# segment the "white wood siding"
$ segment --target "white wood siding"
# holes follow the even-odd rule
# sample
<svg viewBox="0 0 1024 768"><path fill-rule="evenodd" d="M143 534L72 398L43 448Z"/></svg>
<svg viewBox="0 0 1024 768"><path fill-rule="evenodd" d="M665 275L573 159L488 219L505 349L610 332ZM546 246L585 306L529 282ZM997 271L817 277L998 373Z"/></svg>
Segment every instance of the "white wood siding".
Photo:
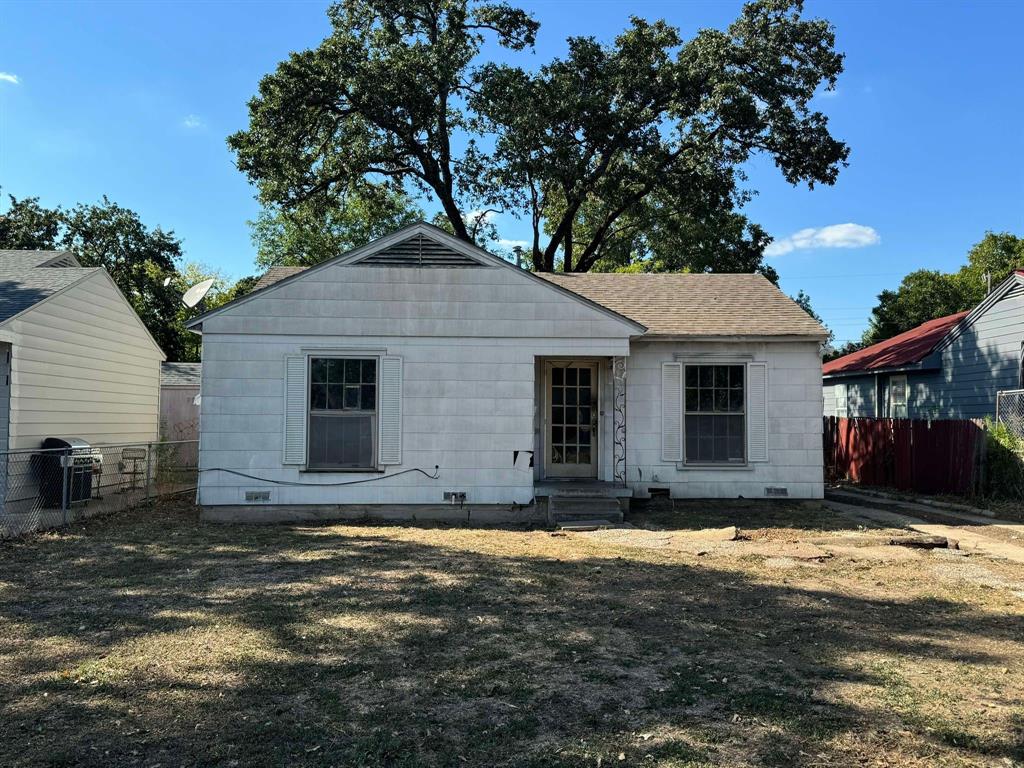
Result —
<svg viewBox="0 0 1024 768"><path fill-rule="evenodd" d="M271 490L271 504L441 504L444 490L466 491L469 504L527 504L533 499L533 471L514 468L514 452L535 450L535 358L546 356L606 357L627 354L634 326L512 270L499 267L418 269L335 265L290 282L203 322L202 426L200 503L207 505L244 505L246 490ZM309 473L282 463L284 357L317 348L350 350L362 348L402 357L402 463L388 468L385 476L367 473ZM438 465L441 478L432 481L417 473L393 475L414 467L431 474ZM373 482L345 486L325 484L373 478ZM302 487L275 485L268 480L302 482ZM259 477L254 481L220 469Z"/></svg>
<svg viewBox="0 0 1024 768"><path fill-rule="evenodd" d="M627 405L627 482L643 496L649 487L669 488L673 497L710 498L764 498L766 486L785 487L790 498L823 498L822 403L821 362L818 343L683 343L640 340L634 342L628 362ZM682 468L681 464L662 460L661 407L662 363L675 361L698 362L702 359L722 360L732 358L766 362L768 371L767 412L767 461L736 468Z"/></svg>
<svg viewBox="0 0 1024 768"><path fill-rule="evenodd" d="M33 448L48 436L75 436L96 444L151 441L159 438L159 367L162 356L131 309L106 274L97 273L16 318L5 329L12 343L10 399L10 448Z"/></svg>

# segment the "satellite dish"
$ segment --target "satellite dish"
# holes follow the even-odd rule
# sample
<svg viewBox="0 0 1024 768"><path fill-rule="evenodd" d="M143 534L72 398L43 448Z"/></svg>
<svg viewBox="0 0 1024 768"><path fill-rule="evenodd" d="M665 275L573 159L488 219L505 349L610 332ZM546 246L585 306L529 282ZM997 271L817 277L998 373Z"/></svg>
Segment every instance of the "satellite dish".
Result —
<svg viewBox="0 0 1024 768"><path fill-rule="evenodd" d="M184 305L190 308L194 307L203 299L216 280L212 278L203 281L189 288L182 297L182 301Z"/></svg>
<svg viewBox="0 0 1024 768"><path fill-rule="evenodd" d="M171 280L171 276L168 276L163 282L163 286L166 287L170 284Z"/></svg>

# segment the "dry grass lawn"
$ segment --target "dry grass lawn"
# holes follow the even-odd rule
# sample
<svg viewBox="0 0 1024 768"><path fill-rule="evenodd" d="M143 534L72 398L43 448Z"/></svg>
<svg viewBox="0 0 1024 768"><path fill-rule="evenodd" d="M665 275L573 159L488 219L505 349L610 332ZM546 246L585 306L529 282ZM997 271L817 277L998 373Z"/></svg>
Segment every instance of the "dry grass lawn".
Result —
<svg viewBox="0 0 1024 768"><path fill-rule="evenodd" d="M975 555L913 551L885 545L891 530L862 528L832 513L794 505L690 504L633 515L633 520L665 529L584 533L363 525L255 527L201 525L192 506L180 502L90 522L68 530L0 544L0 765L181 766L391 766L1012 765L1024 762L1024 579L1021 567ZM685 530L734 523L742 528L743 541L701 542Z"/></svg>

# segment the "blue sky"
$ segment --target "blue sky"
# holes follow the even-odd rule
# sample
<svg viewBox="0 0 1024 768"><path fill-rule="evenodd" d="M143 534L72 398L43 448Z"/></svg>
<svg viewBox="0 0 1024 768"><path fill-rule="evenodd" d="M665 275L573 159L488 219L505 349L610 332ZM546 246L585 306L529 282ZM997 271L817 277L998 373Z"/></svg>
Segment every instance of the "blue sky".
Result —
<svg viewBox="0 0 1024 768"><path fill-rule="evenodd" d="M1020 30L1024 25L1024 5L1011 3L836 3L808 0L807 14L832 20L847 61L836 93L819 99L836 135L852 145L851 162L835 186L811 190L789 187L766 158L752 163L750 185L760 192L746 212L779 240L770 259L789 294L804 288L840 340L859 337L877 293L916 268L955 269L987 229L1024 234L1024 70L1020 60ZM8 3L0 4L0 188L18 197L38 196L48 205L95 201L103 195L140 212L147 224L173 230L184 240L187 256L238 277L252 272L253 251L246 223L258 209L247 181L234 167L223 137L246 125L246 103L259 82L288 52L316 45L329 31L322 3ZM522 2L541 22L536 61L564 52L566 35L592 35L608 41L626 25L629 12L651 19L664 18L688 33L705 26L725 26L739 11L740 3L571 2ZM504 239L525 238L526 230L509 217L496 220Z"/></svg>

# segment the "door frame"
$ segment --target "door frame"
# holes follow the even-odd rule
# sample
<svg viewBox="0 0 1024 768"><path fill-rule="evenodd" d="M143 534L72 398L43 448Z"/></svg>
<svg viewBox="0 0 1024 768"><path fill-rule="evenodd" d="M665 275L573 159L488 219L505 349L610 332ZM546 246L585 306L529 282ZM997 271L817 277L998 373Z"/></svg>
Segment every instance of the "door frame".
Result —
<svg viewBox="0 0 1024 768"><path fill-rule="evenodd" d="M541 435L540 446L543 457L542 465L543 479L562 480L594 480L600 477L600 460L601 432L603 420L602 395L603 380L602 373L602 359L591 357L556 357L541 358L542 377L541 388L542 409L540 423ZM594 376L592 384L593 402L591 407L596 415L596 428L592 427L591 444L591 460L592 470L585 474L562 474L552 470L550 447L551 381L551 371L555 364L559 364L572 363L593 366Z"/></svg>

